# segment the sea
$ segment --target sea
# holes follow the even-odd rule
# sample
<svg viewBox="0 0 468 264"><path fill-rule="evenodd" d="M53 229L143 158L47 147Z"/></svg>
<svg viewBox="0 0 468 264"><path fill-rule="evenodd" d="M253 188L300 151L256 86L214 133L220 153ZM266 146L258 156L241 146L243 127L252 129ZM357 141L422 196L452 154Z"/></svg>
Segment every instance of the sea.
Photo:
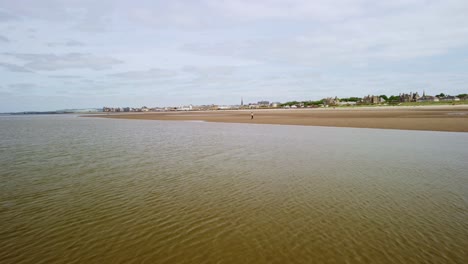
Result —
<svg viewBox="0 0 468 264"><path fill-rule="evenodd" d="M69 115L0 116L0 263L311 263L468 263L468 133L249 124L110 119Z"/></svg>

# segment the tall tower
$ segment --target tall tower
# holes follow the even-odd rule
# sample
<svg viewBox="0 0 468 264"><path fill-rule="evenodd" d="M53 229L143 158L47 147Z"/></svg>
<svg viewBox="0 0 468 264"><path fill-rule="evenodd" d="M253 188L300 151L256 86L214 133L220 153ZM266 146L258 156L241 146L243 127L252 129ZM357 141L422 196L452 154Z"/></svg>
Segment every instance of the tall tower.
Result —
<svg viewBox="0 0 468 264"><path fill-rule="evenodd" d="M241 106L243 106L243 97L241 97Z"/></svg>

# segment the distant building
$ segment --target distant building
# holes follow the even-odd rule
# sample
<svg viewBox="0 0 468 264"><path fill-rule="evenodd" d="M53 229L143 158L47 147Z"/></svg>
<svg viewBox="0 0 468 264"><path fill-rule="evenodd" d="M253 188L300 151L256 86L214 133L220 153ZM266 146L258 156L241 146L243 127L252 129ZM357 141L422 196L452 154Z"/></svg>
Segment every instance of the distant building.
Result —
<svg viewBox="0 0 468 264"><path fill-rule="evenodd" d="M216 108L219 110L224 110L230 109L234 108L231 106L225 105L221 105Z"/></svg>
<svg viewBox="0 0 468 264"><path fill-rule="evenodd" d="M425 95L421 97L416 101L419 102L438 102L439 100L440 99L434 96Z"/></svg>
<svg viewBox="0 0 468 264"><path fill-rule="evenodd" d="M460 98L459 98L455 96L447 96L439 98L440 101L460 101Z"/></svg>
<svg viewBox="0 0 468 264"><path fill-rule="evenodd" d="M410 92L409 94L399 94L399 102L417 102L417 101L420 97L418 93L417 92L415 93ZM423 91L423 95L425 94Z"/></svg>
<svg viewBox="0 0 468 264"><path fill-rule="evenodd" d="M271 107L276 108L280 106L282 104L279 102L272 102L270 105Z"/></svg>
<svg viewBox="0 0 468 264"><path fill-rule="evenodd" d="M369 95L363 98L362 99L362 103L367 104L377 104L381 103L380 97L375 95Z"/></svg>
<svg viewBox="0 0 468 264"><path fill-rule="evenodd" d="M189 106L181 106L176 109L178 111L191 111L193 110L193 106L191 105L187 105Z"/></svg>
<svg viewBox="0 0 468 264"><path fill-rule="evenodd" d="M331 97L327 97L329 98L324 98L323 100L323 104L326 105L338 105L340 101L338 97L333 98Z"/></svg>
<svg viewBox="0 0 468 264"><path fill-rule="evenodd" d="M353 101L348 101L350 102L344 101L342 101L338 103L338 105L343 106L352 105L356 105L357 103Z"/></svg>
<svg viewBox="0 0 468 264"><path fill-rule="evenodd" d="M257 104L262 107L269 106L270 102L268 101L259 101Z"/></svg>

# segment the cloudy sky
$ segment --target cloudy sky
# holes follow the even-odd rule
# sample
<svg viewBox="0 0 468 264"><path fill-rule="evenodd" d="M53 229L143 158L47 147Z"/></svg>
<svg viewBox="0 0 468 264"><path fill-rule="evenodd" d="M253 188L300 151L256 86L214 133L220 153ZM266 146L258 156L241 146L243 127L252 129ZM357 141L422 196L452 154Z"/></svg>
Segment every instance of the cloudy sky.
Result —
<svg viewBox="0 0 468 264"><path fill-rule="evenodd" d="M364 0L236 0L174 0L168 1L146 0L0 0L0 112L112 106L163 106L189 104L236 104L244 96L244 102L263 100L277 101L318 99L329 96L363 96L369 94L394 94L411 91L456 94L468 92L468 0L398 0L386 1Z"/></svg>

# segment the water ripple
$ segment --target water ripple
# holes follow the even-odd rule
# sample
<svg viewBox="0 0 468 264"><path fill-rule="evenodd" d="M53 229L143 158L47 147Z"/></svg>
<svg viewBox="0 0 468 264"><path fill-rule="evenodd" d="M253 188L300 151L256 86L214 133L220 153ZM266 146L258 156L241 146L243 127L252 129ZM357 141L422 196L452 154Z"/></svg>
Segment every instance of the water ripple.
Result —
<svg viewBox="0 0 468 264"><path fill-rule="evenodd" d="M468 154L460 145L468 143L468 136L462 133L449 133L256 125L116 120L103 120L64 116L11 118L0 120L0 263L464 263L468 262L466 253L468 232L468 178L466 174Z"/></svg>

